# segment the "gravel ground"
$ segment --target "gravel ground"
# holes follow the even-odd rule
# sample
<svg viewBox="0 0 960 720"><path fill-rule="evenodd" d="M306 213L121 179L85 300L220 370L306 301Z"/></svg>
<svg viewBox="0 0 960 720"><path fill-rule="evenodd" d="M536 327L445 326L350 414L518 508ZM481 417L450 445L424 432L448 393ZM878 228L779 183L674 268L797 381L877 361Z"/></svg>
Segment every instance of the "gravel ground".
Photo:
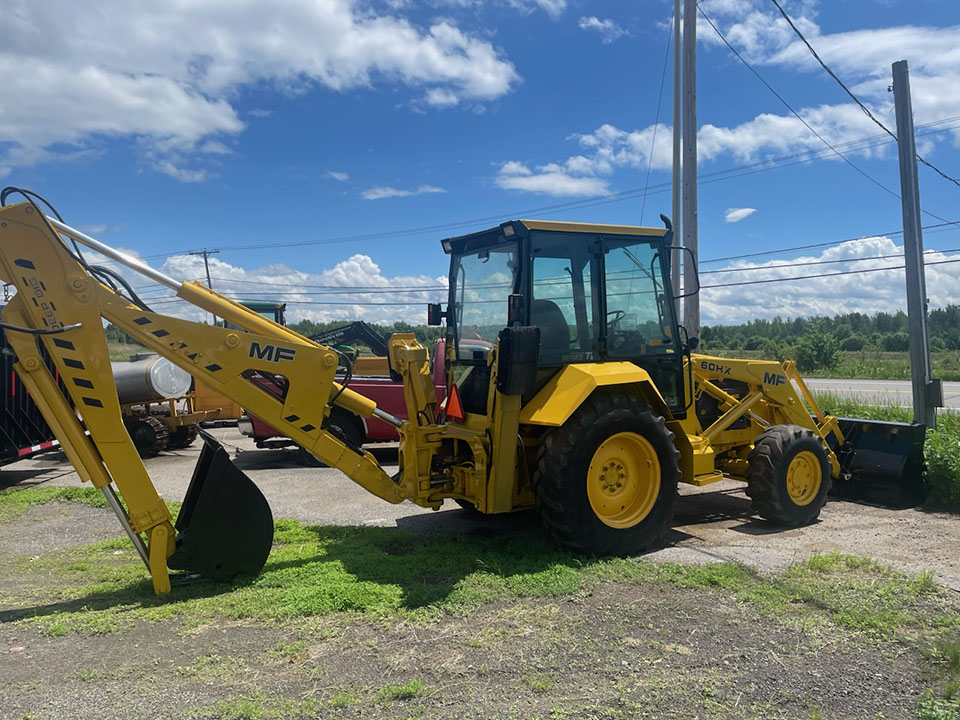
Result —
<svg viewBox="0 0 960 720"><path fill-rule="evenodd" d="M806 527L784 531L754 517L740 483L722 482L699 489L681 484L681 496L666 547L647 556L652 561L692 563L739 561L762 571L777 571L813 555L834 550L873 558L891 566L914 573L932 571L937 582L960 592L960 526L955 515L913 509L895 510L833 500L824 508L819 522ZM371 495L334 469L300 467L292 450L259 450L234 428L214 429L213 434L235 455L234 462L262 489L276 517L288 517L315 524L396 526L415 532L465 533L473 535L540 534L540 523L532 512L493 518L472 516L449 502L438 513L407 503L392 505ZM0 484L81 486L81 481L59 453L19 462L0 472ZM193 447L146 460L147 469L161 494L167 499L182 499L202 444L198 441ZM396 446L372 446L379 460L388 467L396 465Z"/></svg>

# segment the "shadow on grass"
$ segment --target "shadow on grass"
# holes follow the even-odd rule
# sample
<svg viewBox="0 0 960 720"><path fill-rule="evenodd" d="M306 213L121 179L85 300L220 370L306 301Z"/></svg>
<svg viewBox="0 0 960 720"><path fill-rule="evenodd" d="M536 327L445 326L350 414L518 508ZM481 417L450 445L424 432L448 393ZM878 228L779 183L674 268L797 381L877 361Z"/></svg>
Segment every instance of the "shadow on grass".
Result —
<svg viewBox="0 0 960 720"><path fill-rule="evenodd" d="M0 610L0 624L26 619L92 611L128 612L169 606L173 614L190 615L193 601L200 601L206 614L242 617L296 617L342 611L381 613L434 607L449 609L510 596L548 596L574 592L581 583L580 571L597 560L577 557L558 549L540 535L536 517L531 513L469 522L470 512L457 510L441 515L460 516L462 533L426 527L439 516L418 516L402 519L403 528L371 527L309 526L287 520L277 521L277 544L259 576L239 578L231 583L216 583L206 580L175 586L168 596L155 597L149 579L118 581L110 588L86 592L75 598L26 607Z"/></svg>
<svg viewBox="0 0 960 720"><path fill-rule="evenodd" d="M343 526L310 526L291 520L276 521L275 546L261 574L219 584L205 580L174 588L169 596L155 597L148 579L135 579L133 573L142 571L130 561L108 588L96 585L76 598L28 607L0 611L0 623L88 610L132 611L169 608L170 614L239 617L298 617L344 611L378 614L425 609L450 610L509 597L561 596L574 593L588 580L585 571L601 562L595 558L573 555L556 547L547 537L536 514L532 511L499 516L485 516L459 509L399 518L396 527ZM680 544L693 537L685 526L733 519L745 521L740 531L761 534L780 529L751 520L749 501L727 490L680 497L673 527L664 538L668 545ZM111 555L90 555L87 565L110 564ZM78 583L93 582L88 577L68 574L68 560L64 560L63 574Z"/></svg>

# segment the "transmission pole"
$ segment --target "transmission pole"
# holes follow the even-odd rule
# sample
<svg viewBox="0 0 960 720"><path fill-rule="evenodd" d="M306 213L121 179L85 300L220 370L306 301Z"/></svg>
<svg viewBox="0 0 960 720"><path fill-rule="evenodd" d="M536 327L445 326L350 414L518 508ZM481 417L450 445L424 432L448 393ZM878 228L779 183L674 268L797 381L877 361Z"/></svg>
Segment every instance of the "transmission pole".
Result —
<svg viewBox="0 0 960 720"><path fill-rule="evenodd" d="M927 302L916 154L912 108L907 61L903 60L892 64L901 187L909 340L911 367L914 422L924 424L929 428L936 428L936 405L942 405L942 385L933 381L927 322Z"/></svg>
<svg viewBox="0 0 960 720"><path fill-rule="evenodd" d="M681 176L682 70L681 21L681 0L674 0L674 20L673 35L674 52L673 75L674 86L673 93L673 155L672 178L672 199L673 247L682 247L683 242L681 217L682 213ZM682 252L673 251L671 257L671 280L674 293L680 294ZM679 320L681 311L681 301L676 299L675 315Z"/></svg>
<svg viewBox="0 0 960 720"><path fill-rule="evenodd" d="M208 256L212 254L216 254L220 253L220 249L208 249L207 248L197 251L191 251L187 254L195 256L199 255L203 256L206 275L207 285L208 288L212 289L212 285L208 261ZM215 315L211 312L213 319L213 324L216 325L217 319Z"/></svg>
<svg viewBox="0 0 960 720"><path fill-rule="evenodd" d="M684 258L684 292L689 293L690 289L697 286L696 271L698 252L697 187L697 129L696 106L696 34L697 0L685 0L683 24L683 164L683 218L682 225L684 246L689 249L692 256L688 255ZM700 337L700 323L699 294L684 298L684 325L689 337Z"/></svg>

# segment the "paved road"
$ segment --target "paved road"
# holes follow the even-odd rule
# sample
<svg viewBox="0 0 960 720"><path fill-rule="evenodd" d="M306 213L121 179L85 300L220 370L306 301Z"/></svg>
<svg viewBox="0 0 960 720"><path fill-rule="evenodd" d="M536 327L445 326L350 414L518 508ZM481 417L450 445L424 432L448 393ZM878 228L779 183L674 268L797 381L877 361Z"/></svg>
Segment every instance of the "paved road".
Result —
<svg viewBox="0 0 960 720"><path fill-rule="evenodd" d="M894 404L904 407L912 407L912 393L910 381L902 380L835 379L817 378L805 378L807 385L815 392L826 392L848 399L872 403ZM960 410L960 382L944 382L944 397L945 407L954 410Z"/></svg>

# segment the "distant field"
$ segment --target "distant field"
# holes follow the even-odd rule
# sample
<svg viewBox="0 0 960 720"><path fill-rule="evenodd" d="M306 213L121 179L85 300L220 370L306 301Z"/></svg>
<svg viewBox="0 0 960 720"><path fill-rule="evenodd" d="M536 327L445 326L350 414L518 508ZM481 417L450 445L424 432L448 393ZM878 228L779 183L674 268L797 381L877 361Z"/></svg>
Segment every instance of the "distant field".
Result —
<svg viewBox="0 0 960 720"><path fill-rule="evenodd" d="M893 352L865 350L854 352L844 352L840 362L834 369L809 372L803 374L813 377L850 378L867 379L910 379L909 354L905 352ZM953 381L960 380L960 350L931 353L934 376L944 380ZM779 360L784 358L768 356L762 351L732 350L712 350L708 349L703 352L721 357L735 358Z"/></svg>
<svg viewBox="0 0 960 720"><path fill-rule="evenodd" d="M127 361L133 355L146 350L143 346L131 344L108 343L108 349L111 361Z"/></svg>

